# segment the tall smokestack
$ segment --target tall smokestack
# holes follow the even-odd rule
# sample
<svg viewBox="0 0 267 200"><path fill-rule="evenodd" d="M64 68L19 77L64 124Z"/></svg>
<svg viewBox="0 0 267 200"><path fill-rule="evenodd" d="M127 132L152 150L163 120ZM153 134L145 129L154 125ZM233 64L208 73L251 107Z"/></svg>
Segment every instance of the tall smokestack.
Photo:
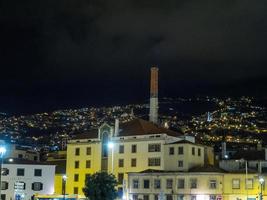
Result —
<svg viewBox="0 0 267 200"><path fill-rule="evenodd" d="M149 121L154 123L157 124L158 122L158 73L159 69L155 66L154 65L151 69L151 74L150 97L150 106Z"/></svg>

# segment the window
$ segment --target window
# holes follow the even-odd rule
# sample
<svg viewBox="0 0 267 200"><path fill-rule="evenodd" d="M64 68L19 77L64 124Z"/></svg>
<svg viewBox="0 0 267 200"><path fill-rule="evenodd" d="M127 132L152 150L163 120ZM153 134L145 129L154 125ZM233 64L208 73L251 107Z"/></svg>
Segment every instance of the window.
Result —
<svg viewBox="0 0 267 200"><path fill-rule="evenodd" d="M161 144L149 144L148 148L148 152L160 152L161 150Z"/></svg>
<svg viewBox="0 0 267 200"><path fill-rule="evenodd" d="M18 158L22 159L23 157L23 155L22 154L18 154Z"/></svg>
<svg viewBox="0 0 267 200"><path fill-rule="evenodd" d="M74 194L78 194L78 187L74 187L73 192Z"/></svg>
<svg viewBox="0 0 267 200"><path fill-rule="evenodd" d="M7 190L8 188L8 182L4 181L2 181L1 184L1 190Z"/></svg>
<svg viewBox="0 0 267 200"><path fill-rule="evenodd" d="M25 190L26 186L26 183L20 181L16 181L14 185L14 189L17 190Z"/></svg>
<svg viewBox="0 0 267 200"><path fill-rule="evenodd" d="M91 155L91 147L87 147L86 149L86 153L87 155Z"/></svg>
<svg viewBox="0 0 267 200"><path fill-rule="evenodd" d="M198 156L201 156L201 150L202 149L198 148Z"/></svg>
<svg viewBox="0 0 267 200"><path fill-rule="evenodd" d="M75 161L75 168L78 169L79 167L79 161Z"/></svg>
<svg viewBox="0 0 267 200"><path fill-rule="evenodd" d="M91 160L86 160L86 168L91 168Z"/></svg>
<svg viewBox="0 0 267 200"><path fill-rule="evenodd" d="M178 155L183 155L184 153L184 148L182 147L178 147Z"/></svg>
<svg viewBox="0 0 267 200"><path fill-rule="evenodd" d="M131 167L136 167L137 163L136 158L132 158L134 159L131 159Z"/></svg>
<svg viewBox="0 0 267 200"><path fill-rule="evenodd" d="M177 184L178 189L184 189L185 187L185 180L183 179L178 179L178 186Z"/></svg>
<svg viewBox="0 0 267 200"><path fill-rule="evenodd" d="M196 189L197 187L197 179L193 178L194 179L190 179L190 188L192 189Z"/></svg>
<svg viewBox="0 0 267 200"><path fill-rule="evenodd" d="M90 174L85 174L85 181L89 178Z"/></svg>
<svg viewBox="0 0 267 200"><path fill-rule="evenodd" d="M133 187L134 189L138 189L139 187L139 180L135 179L133 181Z"/></svg>
<svg viewBox="0 0 267 200"><path fill-rule="evenodd" d="M178 195L177 198L177 200L184 200L184 195Z"/></svg>
<svg viewBox="0 0 267 200"><path fill-rule="evenodd" d="M137 194L133 194L133 200L138 200L138 195Z"/></svg>
<svg viewBox="0 0 267 200"><path fill-rule="evenodd" d="M119 159L118 162L119 162L118 165L120 167L124 167L124 159Z"/></svg>
<svg viewBox="0 0 267 200"><path fill-rule="evenodd" d="M32 190L35 191L41 191L43 188L43 184L39 182L36 182L32 183Z"/></svg>
<svg viewBox="0 0 267 200"><path fill-rule="evenodd" d="M149 200L149 195L143 195L143 200Z"/></svg>
<svg viewBox="0 0 267 200"><path fill-rule="evenodd" d="M79 174L74 174L74 182L78 182L79 180Z"/></svg>
<svg viewBox="0 0 267 200"><path fill-rule="evenodd" d="M253 179L247 179L246 182L246 189L253 189Z"/></svg>
<svg viewBox="0 0 267 200"><path fill-rule="evenodd" d="M7 176L9 173L9 169L6 168L2 168L2 174L3 176Z"/></svg>
<svg viewBox="0 0 267 200"><path fill-rule="evenodd" d="M183 161L179 160L178 163L178 167L183 167Z"/></svg>
<svg viewBox="0 0 267 200"><path fill-rule="evenodd" d="M24 176L24 169L20 168L18 168L17 171L17 176Z"/></svg>
<svg viewBox="0 0 267 200"><path fill-rule="evenodd" d="M216 195L210 195L209 198L209 200L216 200Z"/></svg>
<svg viewBox="0 0 267 200"><path fill-rule="evenodd" d="M159 179L155 179L154 182L154 188L156 189L160 189L161 187L161 180Z"/></svg>
<svg viewBox="0 0 267 200"><path fill-rule="evenodd" d="M161 159L159 158L148 158L148 166L160 166L161 164Z"/></svg>
<svg viewBox="0 0 267 200"><path fill-rule="evenodd" d="M118 184L123 184L124 174L122 173L118 173Z"/></svg>
<svg viewBox="0 0 267 200"><path fill-rule="evenodd" d="M196 198L197 200L196 195L191 195L191 196L190 200L196 200Z"/></svg>
<svg viewBox="0 0 267 200"><path fill-rule="evenodd" d="M233 179L232 182L232 189L240 189L240 179Z"/></svg>
<svg viewBox="0 0 267 200"><path fill-rule="evenodd" d="M78 156L80 155L80 148L75 148L75 155Z"/></svg>
<svg viewBox="0 0 267 200"><path fill-rule="evenodd" d="M217 187L217 181L213 179L212 181L211 179L209 183L210 189L216 189Z"/></svg>
<svg viewBox="0 0 267 200"><path fill-rule="evenodd" d="M167 179L166 182L166 188L168 189L172 189L173 187L173 179Z"/></svg>
<svg viewBox="0 0 267 200"><path fill-rule="evenodd" d="M157 194L154 195L154 200L159 200L159 195Z"/></svg>
<svg viewBox="0 0 267 200"><path fill-rule="evenodd" d="M150 187L150 180L146 179L144 181L144 189L149 189Z"/></svg>
<svg viewBox="0 0 267 200"><path fill-rule="evenodd" d="M170 147L169 150L169 155L174 155L174 147Z"/></svg>
<svg viewBox="0 0 267 200"><path fill-rule="evenodd" d="M34 172L34 176L42 176L42 169L35 169Z"/></svg>
<svg viewBox="0 0 267 200"><path fill-rule="evenodd" d="M119 153L122 154L124 153L124 145L119 145Z"/></svg>
<svg viewBox="0 0 267 200"><path fill-rule="evenodd" d="M173 200L173 196L171 194L167 194L166 196L166 200Z"/></svg>
<svg viewBox="0 0 267 200"><path fill-rule="evenodd" d="M137 145L136 144L132 145L132 146L131 150L132 148L132 153L136 153L137 151Z"/></svg>
<svg viewBox="0 0 267 200"><path fill-rule="evenodd" d="M36 156L34 156L34 161L37 161L38 159L38 157Z"/></svg>
<svg viewBox="0 0 267 200"><path fill-rule="evenodd" d="M192 155L195 155L195 147L192 147Z"/></svg>

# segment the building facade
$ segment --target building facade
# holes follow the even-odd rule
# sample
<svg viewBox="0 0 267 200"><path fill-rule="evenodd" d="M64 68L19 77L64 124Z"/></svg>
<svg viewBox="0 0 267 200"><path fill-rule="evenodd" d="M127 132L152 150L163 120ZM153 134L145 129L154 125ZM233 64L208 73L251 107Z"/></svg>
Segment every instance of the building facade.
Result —
<svg viewBox="0 0 267 200"><path fill-rule="evenodd" d="M119 184L118 188L121 193L128 187L127 174L130 172L139 172L147 169L162 170L172 170L184 172L195 166L203 166L206 159L205 146L194 143L194 138L190 137L186 137L178 133L159 127L152 123L137 118L132 121L118 125L114 128L106 124L102 125L97 131L86 134L79 135L68 142L67 151L67 194L78 194L83 197L82 189L84 186L87 175L100 171L106 171L115 175Z"/></svg>
<svg viewBox="0 0 267 200"><path fill-rule="evenodd" d="M1 200L30 200L34 194L54 194L54 184L55 170L55 166L51 165L47 165L40 163L32 161L20 159L13 158L9 158L4 160L2 167L2 180L1 184L2 188L1 193Z"/></svg>

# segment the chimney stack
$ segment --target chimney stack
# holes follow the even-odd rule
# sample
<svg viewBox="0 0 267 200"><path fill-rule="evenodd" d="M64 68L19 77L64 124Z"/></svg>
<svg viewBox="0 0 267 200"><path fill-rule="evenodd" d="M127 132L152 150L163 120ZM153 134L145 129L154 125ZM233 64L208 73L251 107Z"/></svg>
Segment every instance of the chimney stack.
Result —
<svg viewBox="0 0 267 200"><path fill-rule="evenodd" d="M157 124L158 124L158 73L159 69L155 66L154 65L151 69L151 74L150 97L150 106L149 121L154 123Z"/></svg>
<svg viewBox="0 0 267 200"><path fill-rule="evenodd" d="M115 119L115 134L114 134L116 138L119 134L119 119Z"/></svg>

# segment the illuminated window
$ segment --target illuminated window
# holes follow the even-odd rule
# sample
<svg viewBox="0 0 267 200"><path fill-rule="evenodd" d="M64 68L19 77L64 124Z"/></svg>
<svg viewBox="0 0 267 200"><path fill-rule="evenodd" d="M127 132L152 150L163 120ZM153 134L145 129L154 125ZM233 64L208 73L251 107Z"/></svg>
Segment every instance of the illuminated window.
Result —
<svg viewBox="0 0 267 200"><path fill-rule="evenodd" d="M160 152L161 150L161 144L149 144L148 147L148 152Z"/></svg>
<svg viewBox="0 0 267 200"><path fill-rule="evenodd" d="M232 182L232 189L240 189L240 179L233 179Z"/></svg>
<svg viewBox="0 0 267 200"><path fill-rule="evenodd" d="M253 189L253 179L247 179L246 182L246 189Z"/></svg>
<svg viewBox="0 0 267 200"><path fill-rule="evenodd" d="M213 179L212 180L211 179L209 183L210 189L216 189L217 187L217 181Z"/></svg>

